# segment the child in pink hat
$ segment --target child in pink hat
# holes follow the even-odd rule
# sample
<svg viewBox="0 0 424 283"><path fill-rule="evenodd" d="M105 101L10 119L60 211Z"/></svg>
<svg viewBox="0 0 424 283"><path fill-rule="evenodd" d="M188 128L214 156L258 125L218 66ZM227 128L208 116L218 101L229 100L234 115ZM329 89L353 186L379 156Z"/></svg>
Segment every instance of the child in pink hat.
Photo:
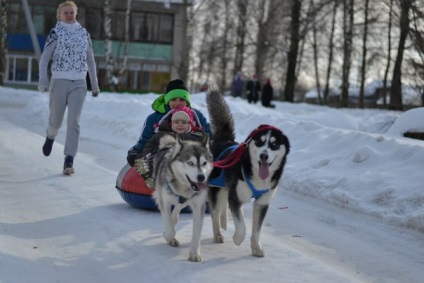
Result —
<svg viewBox="0 0 424 283"><path fill-rule="evenodd" d="M160 141L165 135L170 135L174 136L179 135L182 139L197 140L201 140L206 136L208 136L203 130L195 112L188 107L184 106L173 109L159 122L159 131L150 139L146 143L142 152L135 161L135 166L137 171L144 179L147 186L153 189L152 166L154 154L158 151L159 147Z"/></svg>

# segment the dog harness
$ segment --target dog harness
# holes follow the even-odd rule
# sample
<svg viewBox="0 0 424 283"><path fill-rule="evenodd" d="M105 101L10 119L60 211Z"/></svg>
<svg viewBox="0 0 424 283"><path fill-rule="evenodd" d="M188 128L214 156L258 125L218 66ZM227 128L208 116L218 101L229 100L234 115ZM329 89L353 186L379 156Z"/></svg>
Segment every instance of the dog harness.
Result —
<svg viewBox="0 0 424 283"><path fill-rule="evenodd" d="M259 198L264 194L270 191L270 189L259 190L255 187L247 176L243 167L242 169L242 173L245 180L252 193L252 198L256 199L255 200ZM220 175L217 177L213 179L208 182L209 185L218 187L223 188L225 188L225 185L224 170L222 170ZM227 151L231 150L230 156L232 155L234 151L241 147L237 144L227 148L223 151L220 154L216 159L215 163L214 161L214 167L216 162L221 161L220 159ZM231 166L235 164L238 160L239 162L240 157L234 159L235 161L231 162ZM219 166L216 166L220 168L225 168L230 166L221 167Z"/></svg>
<svg viewBox="0 0 424 283"><path fill-rule="evenodd" d="M256 188L252 183L248 177L246 177L245 171L243 167L242 169L242 173L244 178L250 189L252 193L252 198L254 198L256 200L262 196L264 194L270 191L269 187L268 189L259 190L257 189Z"/></svg>

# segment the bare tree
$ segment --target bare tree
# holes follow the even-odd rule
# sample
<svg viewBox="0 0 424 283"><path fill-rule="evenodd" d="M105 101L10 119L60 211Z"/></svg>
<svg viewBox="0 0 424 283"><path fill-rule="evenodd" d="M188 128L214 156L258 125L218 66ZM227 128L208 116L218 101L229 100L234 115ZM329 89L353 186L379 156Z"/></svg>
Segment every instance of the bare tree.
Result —
<svg viewBox="0 0 424 283"><path fill-rule="evenodd" d="M343 34L344 38L343 51L343 58L342 81L342 85L341 100L340 107L348 107L349 89L349 78L351 65L352 61L351 62L352 51L353 35L354 13L354 0L344 0L343 3L344 16L343 25Z"/></svg>
<svg viewBox="0 0 424 283"><path fill-rule="evenodd" d="M228 65L228 49L229 45L228 38L231 26L231 22L230 21L231 17L230 12L230 6L231 0L224 0L224 5L225 9L224 14L224 25L222 39L221 58L221 72L220 84L219 86L222 90L226 88L226 84L227 76L226 76Z"/></svg>
<svg viewBox="0 0 424 283"><path fill-rule="evenodd" d="M410 29L410 33L411 39L416 51L418 56L415 56L405 61L409 64L407 69L411 72L408 74L414 82L414 88L420 92L421 100L421 105L424 106L424 9L424 5L417 1L413 3L417 5L412 5L411 9L412 15L412 23Z"/></svg>
<svg viewBox="0 0 424 283"><path fill-rule="evenodd" d="M320 76L318 66L318 54L317 33L317 22L316 15L314 7L314 1L310 0L310 11L312 11L311 15L312 19L313 42L312 43L313 52L314 64L315 76L316 86L318 97L319 104L322 104L321 88L320 83Z"/></svg>
<svg viewBox="0 0 424 283"><path fill-rule="evenodd" d="M7 18L8 10L7 0L0 0L0 25L1 23L0 32L0 85L4 85L4 82L6 78L6 69L7 47L7 28L8 22Z"/></svg>
<svg viewBox="0 0 424 283"><path fill-rule="evenodd" d="M187 31L187 36L185 39L181 39L183 42L181 58L182 58L178 67L178 72L179 76L183 81L187 81L189 76L189 55L191 50L193 34L192 27L189 23L191 22L194 16L194 12L190 7L192 6L190 0L183 0L183 4L186 10L185 17L183 21L183 30Z"/></svg>
<svg viewBox="0 0 424 283"><path fill-rule="evenodd" d="M325 86L323 96L324 104L327 104L328 100L329 92L330 87L329 84L332 68L333 61L334 47L334 40L335 28L337 9L339 2L338 0L335 0L334 3L332 14L331 30L330 35L328 48L329 52L327 70L326 75Z"/></svg>
<svg viewBox="0 0 424 283"><path fill-rule="evenodd" d="M104 22L105 38L106 48L105 52L106 68L106 78L107 84L113 92L115 89L113 79L114 63L112 55L112 43L111 12L111 4L110 0L105 0L104 3Z"/></svg>
<svg viewBox="0 0 424 283"><path fill-rule="evenodd" d="M405 46L410 27L409 28L410 21L409 16L409 12L411 8L413 0L401 0L399 1L401 13L400 18L400 34L398 46L397 55L393 71L393 75L390 96L390 100L389 109L398 110L403 110L402 97L402 84L401 80L403 55L404 55Z"/></svg>
<svg viewBox="0 0 424 283"><path fill-rule="evenodd" d="M236 37L236 46L233 74L233 78L237 72L243 69L245 44L246 33L247 13L247 0L237 0L238 15L238 19Z"/></svg>
<svg viewBox="0 0 424 283"><path fill-rule="evenodd" d="M387 104L387 80L390 67L391 63L391 58L392 40L391 31L392 33L393 3L394 0L390 0L389 9L388 31L387 34L387 62L384 75L383 84L383 88L382 92L383 98L383 104L385 108Z"/></svg>
<svg viewBox="0 0 424 283"><path fill-rule="evenodd" d="M359 98L359 106L360 108L364 108L364 93L366 74L367 51L367 46L368 28L369 20L368 16L369 6L369 0L365 0L364 15L364 19L363 40L362 56L361 73L361 78Z"/></svg>
<svg viewBox="0 0 424 283"><path fill-rule="evenodd" d="M300 36L299 38L300 22L300 17L302 0L292 0L291 18L290 33L290 49L288 55L288 63L286 80L284 92L285 100L289 102L294 102L294 94L296 82L296 71L297 59L299 48L299 44Z"/></svg>
<svg viewBox="0 0 424 283"><path fill-rule="evenodd" d="M125 75L125 74L127 70L127 66L129 47L130 31L130 14L131 10L132 0L127 0L127 4L125 16L125 42L124 55L122 67L120 71L120 75Z"/></svg>

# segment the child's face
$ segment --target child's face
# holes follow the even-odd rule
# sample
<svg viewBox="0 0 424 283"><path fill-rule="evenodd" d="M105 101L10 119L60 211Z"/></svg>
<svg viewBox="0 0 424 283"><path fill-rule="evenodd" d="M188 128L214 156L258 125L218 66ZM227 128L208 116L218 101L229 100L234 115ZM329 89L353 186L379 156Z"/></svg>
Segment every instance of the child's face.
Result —
<svg viewBox="0 0 424 283"><path fill-rule="evenodd" d="M174 132L179 133L188 133L189 131L189 122L188 122L184 120L173 120L172 123L171 127Z"/></svg>
<svg viewBox="0 0 424 283"><path fill-rule="evenodd" d="M59 18L62 22L69 24L75 22L77 13L76 12L73 7L69 5L65 5L60 9Z"/></svg>
<svg viewBox="0 0 424 283"><path fill-rule="evenodd" d="M169 106L171 110L179 107L187 106L187 101L181 98L173 98L175 99L171 99L168 103Z"/></svg>

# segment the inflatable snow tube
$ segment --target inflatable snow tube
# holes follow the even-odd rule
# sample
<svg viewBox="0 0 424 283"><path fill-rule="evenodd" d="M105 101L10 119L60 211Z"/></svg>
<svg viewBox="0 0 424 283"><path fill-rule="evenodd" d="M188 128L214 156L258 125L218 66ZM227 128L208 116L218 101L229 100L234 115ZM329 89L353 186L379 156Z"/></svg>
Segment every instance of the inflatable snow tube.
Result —
<svg viewBox="0 0 424 283"><path fill-rule="evenodd" d="M129 164L126 164L121 170L117 177L116 184L116 188L124 201L135 208L139 208L158 211L158 208L152 196L154 190L150 189L145 183L143 178L139 175L135 168L130 166Z"/></svg>
<svg viewBox="0 0 424 283"><path fill-rule="evenodd" d="M154 190L149 188L145 183L143 177L140 176L134 167L132 167L127 163L121 170L118 175L116 182L116 188L124 201L130 205L136 208L144 209L148 210L159 211L159 210L152 196ZM186 213L190 213L192 212L189 206L187 206L180 212ZM207 214L209 211L208 206L207 204L206 209Z"/></svg>

